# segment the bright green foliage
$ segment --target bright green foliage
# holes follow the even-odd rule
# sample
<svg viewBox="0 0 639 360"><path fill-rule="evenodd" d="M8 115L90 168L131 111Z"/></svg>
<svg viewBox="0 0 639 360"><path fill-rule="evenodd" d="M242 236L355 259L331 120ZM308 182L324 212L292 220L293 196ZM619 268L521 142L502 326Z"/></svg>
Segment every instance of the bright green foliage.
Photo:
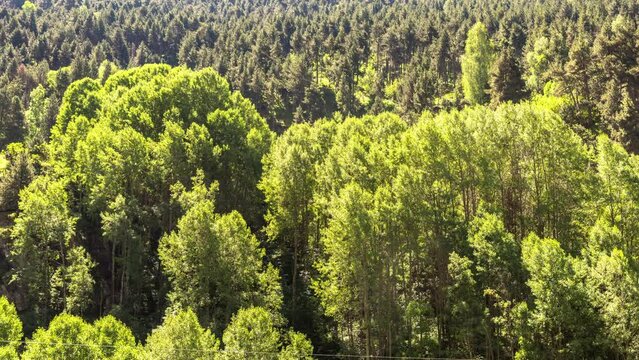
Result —
<svg viewBox="0 0 639 360"><path fill-rule="evenodd" d="M5 0L0 9L0 250L0 290L15 300L27 334L61 311L93 318L113 313L132 329L110 318L97 321L87 342L104 346L88 358L176 357L191 341L145 353L130 335L146 336L162 315L192 307L185 329L159 331L170 342L187 332L199 348L213 349L200 324L220 335L236 313L227 332L251 340L228 347L236 353L205 351L208 357L268 357L248 348L266 344L269 358L309 358L312 340L318 353L362 357L637 359L637 254L639 183L636 154L639 148L639 38L635 0L584 1L542 0L533 2L473 1L386 1L172 0L155 1ZM4 347L0 358L18 358L18 350ZM281 135L277 140L261 116ZM296 331L281 329L288 322Z"/></svg>
<svg viewBox="0 0 639 360"><path fill-rule="evenodd" d="M257 307L242 309L237 312L224 332L222 340L224 344L223 359L238 359L255 360L267 358L274 358L274 355L278 352L281 345L280 332L275 327L276 320L270 312L265 309Z"/></svg>
<svg viewBox="0 0 639 360"><path fill-rule="evenodd" d="M315 200L320 222L327 221L320 242L326 257L317 259L315 266L320 275L313 285L326 313L337 320L340 337L345 344L364 354L384 353L384 349L390 346L397 334L394 325L398 320L396 293L392 291L392 284L396 282L401 270L397 267L402 255L398 254L397 239L393 237L391 193L385 184L394 172L390 159L391 146L406 128L406 124L390 113L360 118L350 118L339 124L331 145L319 167L319 183ZM379 332L384 333L384 341L374 343L372 334ZM362 338L363 343L355 343L354 335ZM376 298L368 297L371 293L385 294ZM388 272L380 272L384 268L393 269ZM357 334L350 332L355 327Z"/></svg>
<svg viewBox="0 0 639 360"><path fill-rule="evenodd" d="M279 355L278 360L311 360L313 352L313 347L311 343L305 335L301 333L294 331L290 330L286 335L286 342L288 343L281 351Z"/></svg>
<svg viewBox="0 0 639 360"><path fill-rule="evenodd" d="M61 136L71 121L76 117L83 116L89 119L93 119L96 115L101 104L100 98L97 92L100 88L99 82L88 78L73 83L66 88L61 106L60 107L56 124L52 130L52 135ZM81 139L73 139L77 141Z"/></svg>
<svg viewBox="0 0 639 360"><path fill-rule="evenodd" d="M77 360L96 359L102 358L102 353L100 348L96 342L96 331L91 325L87 323L79 317L67 314L62 314L57 316L52 320L47 329L41 328L34 333L32 339L27 341L26 349L22 355L22 359L32 360L59 359Z"/></svg>
<svg viewBox="0 0 639 360"><path fill-rule="evenodd" d="M3 346L1 347L0 348L0 359L7 360L16 360L20 359L18 353L15 348L11 347Z"/></svg>
<svg viewBox="0 0 639 360"><path fill-rule="evenodd" d="M598 218L597 229L593 229L591 233L591 239L599 250L609 252L616 248L622 249L628 256L636 258L639 254L639 208L637 204L639 197L639 188L637 184L639 177L639 158L635 155L629 155L621 145L613 142L607 137L602 135L597 140L597 168L599 197L600 201L597 205L597 214ZM600 232L605 228L611 229L607 231L619 232L615 239Z"/></svg>
<svg viewBox="0 0 639 360"><path fill-rule="evenodd" d="M45 144L48 139L50 129L53 116L52 111L53 107L49 98L47 97L46 90L42 85L40 85L31 92L29 109L25 113L25 121L27 128L27 133L25 137L25 144L30 149L36 150L41 146Z"/></svg>
<svg viewBox="0 0 639 360"><path fill-rule="evenodd" d="M135 231L132 219L136 210L135 204L127 204L126 199L121 195L117 195L115 199L109 203L107 210L102 212L101 215L103 234L103 238L110 248L111 264L111 288L114 290L119 287L127 287L126 279L129 274L141 271L142 267L139 260L144 249L141 247L139 236ZM120 289L119 298L116 298L117 292L113 291L111 300L113 304L117 303L121 305L124 300L125 289Z"/></svg>
<svg viewBox="0 0 639 360"><path fill-rule="evenodd" d="M27 0L23 3L22 8L22 9L26 15L29 15L34 12L37 8L37 6L32 2L28 0Z"/></svg>
<svg viewBox="0 0 639 360"><path fill-rule="evenodd" d="M150 334L146 341L143 358L163 360L201 360L213 358L218 350L219 342L211 332L200 325L194 312L190 310L184 310L173 314L169 314L164 318L164 322Z"/></svg>
<svg viewBox="0 0 639 360"><path fill-rule="evenodd" d="M541 36L534 43L533 50L526 54L527 72L525 79L526 84L529 90L535 93L540 93L544 87L546 83L548 68L551 61L550 56L550 41L547 37Z"/></svg>
<svg viewBox="0 0 639 360"><path fill-rule="evenodd" d="M423 188L429 188L445 202L453 196L467 222L477 211L480 201L484 202L487 210L502 213L505 228L518 238L524 238L531 230L549 236L556 236L566 242L585 237L584 230L579 222L584 220L582 206L588 198L588 193L581 190L592 183L592 174L583 171L589 161L587 149L578 137L557 115L538 106L527 104L502 106L493 111L483 108L470 109L440 115L433 119L425 118L412 129L405 146L408 165L426 170L432 169L419 178ZM578 247L577 243L565 245L575 251ZM441 190L435 192L435 186L442 186Z"/></svg>
<svg viewBox="0 0 639 360"><path fill-rule="evenodd" d="M502 221L496 215L484 212L475 217L470 227L469 245L473 250L473 254L476 261L476 267L481 283L487 285L487 289L498 292L501 297L509 297L516 296L520 291L515 290L517 286L523 277L520 258L520 247L513 235L507 232ZM514 290L511 295L507 293Z"/></svg>
<svg viewBox="0 0 639 360"><path fill-rule="evenodd" d="M48 324L48 328L40 328L33 335L32 339L26 341L26 346L22 355L22 359L96 359L129 360L142 359L141 354L131 330L112 316L107 316L98 320L92 325L87 323L79 317L64 313L57 316ZM18 344L0 349L0 359L18 359L16 350ZM19 320L13 308L13 315L15 319L12 325L14 334L10 336L21 342L22 335ZM11 314L11 308L5 307L7 314ZM16 357L11 357L12 350ZM1 298L0 302L7 301Z"/></svg>
<svg viewBox="0 0 639 360"><path fill-rule="evenodd" d="M98 81L99 79L102 84L104 84L109 77L113 74L119 70L116 64L107 60L104 60L100 65L98 69Z"/></svg>
<svg viewBox="0 0 639 360"><path fill-rule="evenodd" d="M371 292L374 292L374 279L379 260L375 251L374 215L370 211L373 206L373 195L366 191L356 184L352 184L345 187L330 208L331 219L326 236L321 240L326 252L329 256L327 261L319 264L318 269L322 277L323 281L317 284L317 290L328 315L332 316L345 325L352 318L358 319L358 326L362 328L366 337L368 352L370 345L370 337L372 318L376 313L372 307L373 300L369 298ZM354 315L361 309L364 317L359 318Z"/></svg>
<svg viewBox="0 0 639 360"><path fill-rule="evenodd" d="M448 297L450 300L450 328L452 345L451 348L456 350L452 353L470 358L474 357L474 344L477 340L476 337L482 335L480 328L481 314L483 310L482 304L478 295L476 284L472 268L472 261L469 259L452 252L449 257L448 270L451 280L451 284L448 289Z"/></svg>
<svg viewBox="0 0 639 360"><path fill-rule="evenodd" d="M465 47L465 52L461 59L462 77L462 83L465 99L472 105L485 103L487 99L487 91L491 68L494 55L491 42L486 28L482 22L477 22L468 32Z"/></svg>
<svg viewBox="0 0 639 360"><path fill-rule="evenodd" d="M37 177L27 188L22 191L19 206L20 212L11 233L12 240L11 260L15 268L13 279L28 290L28 294L35 307L46 316L48 309L68 309L74 311L81 310L87 303L93 281L88 274L93 264L83 250L75 250L73 240L77 218L71 215L64 181L52 179L48 177Z"/></svg>
<svg viewBox="0 0 639 360"><path fill-rule="evenodd" d="M230 91L228 83L210 68L197 71L163 65L149 65L130 70L113 72L110 65L103 71L111 75L100 80L86 79L72 83L65 93L48 148L50 156L46 170L49 174L64 181L73 195L73 209L82 221L78 235L104 243L107 274L105 281L99 283L107 308L117 306L124 319L130 317L145 326L146 318L162 301L162 292L153 288L161 277L156 248L160 237L174 228L178 220L188 208L179 206L171 197L172 187L178 184L190 187L192 177L200 173L204 184L219 183L216 206L220 212L239 211L253 228L259 228L263 212L262 196L256 186L261 176L261 158L270 146L273 134L251 104L238 93ZM228 322L232 313L249 299L244 299L223 312ZM240 236L250 236L249 228L242 222L244 228ZM237 222L239 215L235 214L223 221ZM258 291L259 286L252 284L251 293ZM254 275L253 284L262 275ZM225 289L228 293L236 294L235 290ZM249 268L253 269L256 262L251 262ZM94 231L96 226L101 226L101 231Z"/></svg>
<svg viewBox="0 0 639 360"><path fill-rule="evenodd" d="M528 283L534 300L522 338L517 358L526 359L543 357L545 353L550 358L595 358L603 353L601 332L602 328L598 315L590 304L582 270L579 261L567 255L555 239L541 239L532 233L522 243L522 257L524 265L530 276Z"/></svg>
<svg viewBox="0 0 639 360"><path fill-rule="evenodd" d="M17 354L15 353L19 346L23 335L22 323L13 304L9 302L6 297L2 296L0 299L0 359L10 359L17 358Z"/></svg>
<svg viewBox="0 0 639 360"><path fill-rule="evenodd" d="M278 317L263 307L252 307L239 310L233 317L231 322L224 332L223 337L224 348L220 355L220 359L254 360L263 359L278 359L282 360L305 359L312 359L313 347L303 334L290 330L283 337L281 331L277 326Z"/></svg>
<svg viewBox="0 0 639 360"><path fill-rule="evenodd" d="M307 295L308 279L303 274L313 269L310 258L313 243L318 240L319 236L314 209L314 197L317 186L317 175L319 163L328 150L330 139L335 127L333 123L328 122L313 126L302 124L293 125L289 130L275 141L270 152L263 158L264 174L258 187L264 192L268 210L265 218L268 224L266 230L269 241L276 246L280 260L282 271L290 276L283 277L289 280L285 284L285 296L290 296L290 307L284 311L290 314L289 318L294 326L306 326L309 322L301 320L309 317L312 310L304 307Z"/></svg>
<svg viewBox="0 0 639 360"><path fill-rule="evenodd" d="M140 358L139 350L136 346L136 340L131 331L128 327L113 316L109 315L94 321L93 326L97 334L95 340L96 344L101 348L102 354L105 359L122 360L136 359Z"/></svg>
<svg viewBox="0 0 639 360"><path fill-rule="evenodd" d="M57 268L51 277L51 299L55 302L62 301L59 307L69 313L76 314L81 314L89 306L93 292L93 287L95 282L91 276L91 272L96 265L84 248L79 245L69 249L66 255L63 263L63 267Z"/></svg>
<svg viewBox="0 0 639 360"><path fill-rule="evenodd" d="M0 162L4 163L0 170L0 210L5 211L14 211L18 209L19 191L26 186L30 182L34 175L34 171L33 162L27 149L20 143L14 143L7 146L6 150L0 153Z"/></svg>
<svg viewBox="0 0 639 360"><path fill-rule="evenodd" d="M609 255L601 252L590 269L588 284L592 303L598 309L604 324L603 328L611 347L623 358L636 358L639 352L639 342L635 334L639 329L639 268L636 262L626 257L622 250L614 250Z"/></svg>
<svg viewBox="0 0 639 360"><path fill-rule="evenodd" d="M527 291L524 282L525 277L520 255L522 250L513 235L507 232L501 219L496 215L484 212L480 212L470 225L469 244L473 251L473 258L475 259L476 279L483 293L485 306L488 311L487 327L490 344L494 343L495 350L489 349L498 353L505 349L507 353L513 353L516 349L517 337L515 333L515 307L518 302L522 301Z"/></svg>
<svg viewBox="0 0 639 360"><path fill-rule="evenodd" d="M146 192L151 188L158 195L166 194L169 186L178 181L185 183L201 168L209 181L215 178L220 184L219 206L223 211L238 210L255 222L260 210L259 204L260 195L255 186L261 174L261 158L270 145L272 134L252 105L237 93L231 93L227 82L211 69L196 71L162 65L148 65L137 69L118 72L110 76L103 86L97 81L87 79L75 83L66 91L54 131L51 151L61 170L69 176L78 177L80 187L87 190L93 207L105 208L105 201L96 197L114 198L118 192L128 198L133 196L143 205L150 198L157 203L166 199L152 199ZM103 166L107 161L111 166Z"/></svg>
<svg viewBox="0 0 639 360"><path fill-rule="evenodd" d="M380 355L396 354L399 348L407 354L439 353L465 357L478 355L476 343L488 338L492 345L485 352L493 355L513 353L517 348L515 331L522 312L519 303L526 298L525 276L519 257L518 241L532 231L563 239L563 246L577 254L588 234L590 188L595 184L594 173L583 171L590 163L589 153L575 133L554 113L535 104L503 105L494 110L480 107L431 116L427 114L411 128L392 115L367 116L359 119L334 120L335 130L327 141L328 150L318 152L319 160L308 160L296 169L307 175L296 182L306 189L299 203L279 203L276 196L291 195L296 187L270 169L263 184L282 191L268 196L271 208L270 229L305 229L296 225L280 226L290 219L290 209L312 209L310 224L317 222L321 255L314 262L318 273L313 286L326 314L337 321L339 338L343 346L361 354ZM275 147L268 159L287 159L288 154L308 154L311 146L289 141L299 130L294 127L287 139L288 151Z"/></svg>
<svg viewBox="0 0 639 360"><path fill-rule="evenodd" d="M169 296L171 304L176 308L192 308L206 324L219 331L229 322L233 313L242 307L253 305L266 306L275 311L279 310L282 300L273 302L270 293L278 287L277 279L271 279L267 282L261 281L268 276L269 270L263 268L262 262L265 253L239 213L235 212L223 215L216 214L210 194L214 193L214 188L207 189L201 182L201 178L194 178L194 191L181 195L182 203L188 206L185 215L178 221L177 230L160 239L159 254L163 268L170 280L173 288ZM275 280L275 284L268 283Z"/></svg>

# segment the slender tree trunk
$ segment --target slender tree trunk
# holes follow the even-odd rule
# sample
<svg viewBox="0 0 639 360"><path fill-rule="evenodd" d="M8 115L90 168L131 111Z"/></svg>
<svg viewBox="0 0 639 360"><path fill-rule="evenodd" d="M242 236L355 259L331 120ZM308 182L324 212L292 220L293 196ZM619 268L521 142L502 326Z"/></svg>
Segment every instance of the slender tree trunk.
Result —
<svg viewBox="0 0 639 360"><path fill-rule="evenodd" d="M115 256L116 250L116 243L114 240L112 244L111 261L111 304L114 305L116 301L116 292L115 285L116 281L115 277L116 255Z"/></svg>
<svg viewBox="0 0 639 360"><path fill-rule="evenodd" d="M371 354L370 343L371 345L370 332L370 327L371 325L369 309L368 288L368 286L365 286L364 301L364 318L366 329L365 333L366 339L365 338L366 358L370 358Z"/></svg>
<svg viewBox="0 0 639 360"><path fill-rule="evenodd" d="M299 236L297 230L294 235L293 248L294 246L293 255L292 281L292 304L293 322L295 322L296 314L296 304L297 288L296 290L297 284L298 260L299 242Z"/></svg>
<svg viewBox="0 0 639 360"><path fill-rule="evenodd" d="M67 268L65 255L64 248L64 244L62 239L60 242L60 250L62 262L63 275L62 284L63 307L63 309L66 309L66 296L67 298L66 291L66 273L68 269Z"/></svg>
<svg viewBox="0 0 639 360"><path fill-rule="evenodd" d="M121 283L119 305L122 305L124 299L125 287L125 279L127 270L128 252L128 247L126 243L123 246L122 253L123 251L123 258L122 256L123 262L122 266Z"/></svg>

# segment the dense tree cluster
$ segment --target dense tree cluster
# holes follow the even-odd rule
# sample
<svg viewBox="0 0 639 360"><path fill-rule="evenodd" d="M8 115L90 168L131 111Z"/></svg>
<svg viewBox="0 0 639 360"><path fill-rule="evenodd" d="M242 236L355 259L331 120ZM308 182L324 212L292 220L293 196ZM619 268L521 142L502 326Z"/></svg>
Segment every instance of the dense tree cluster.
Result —
<svg viewBox="0 0 639 360"><path fill-rule="evenodd" d="M47 323L55 312L62 310L73 314L98 313L110 309L139 320L158 315L164 305L166 289L163 285L163 269L175 288L169 297L171 304L188 306L201 311L221 330L240 306L262 305L277 309L281 303L278 294L278 275L270 266L263 269L264 251L248 227L261 227L262 197L256 187L261 175L261 157L267 152L273 135L250 102L237 93L230 93L228 83L212 70L194 71L162 65L150 65L111 75L104 84L89 78L73 83L66 92L49 142L44 148L45 160L37 161L38 175L20 193L19 202L14 199L16 189L33 177L32 161L19 146L12 146L7 153L6 202L17 202L18 215L10 233L12 241L9 259L14 268L12 282L24 291L40 323ZM205 295L214 293L216 288L228 288L229 294L210 299ZM194 273L201 273L201 284L193 286ZM220 258L219 264L206 264L210 258ZM182 267L183 262L193 263L193 269ZM101 274L97 283L91 273ZM220 280L210 279L212 273Z"/></svg>
<svg viewBox="0 0 639 360"><path fill-rule="evenodd" d="M313 349L311 344L303 335L291 330L285 331L273 321L271 313L260 307L247 308L239 311L225 330L223 337L225 346L221 348L219 339L209 330L202 327L192 310L183 310L167 314L160 325L151 332L143 345L137 341L129 328L111 315L101 317L92 323L88 323L80 317L64 313L53 318L46 328L40 328L33 334L32 338L22 341L22 325L15 308L5 297L0 297L0 338L3 343L0 347L0 356L6 360L19 359L102 359L123 360L146 359L188 360L199 359L239 360L244 359L272 359L285 360L310 359ZM25 348L19 358L17 350L23 343Z"/></svg>
<svg viewBox="0 0 639 360"><path fill-rule="evenodd" d="M639 145L636 112L639 87L637 76L637 5L633 0L587 1L541 0L532 5L522 0L507 3L497 0L484 1L337 1L217 1L213 3L200 0L178 1L11 0L0 5L0 107L0 127L5 137L1 144L28 137L37 139L43 132L27 130L44 122L51 122L67 84L82 77L105 78L115 67L126 68L149 63L183 64L191 68L213 67L252 102L274 130L281 131L293 122L314 121L338 111L348 115L394 111L416 119L423 110L448 109L475 102L517 100L529 93L542 93L550 80L560 85L551 89L571 99L564 113L567 121L595 133L603 131L636 149ZM32 97L42 95L30 93L40 85L45 86L50 101L36 114L24 114ZM461 74L464 67L474 74L477 85ZM471 41L465 41L472 27ZM473 27L479 21L486 26Z"/></svg>
<svg viewBox="0 0 639 360"><path fill-rule="evenodd" d="M4 197L17 204L15 216L6 234L9 267L4 279L24 321L5 299L3 340L9 357L126 358L264 358L260 353L286 360L308 357L313 351L368 356L437 356L473 358L631 358L636 356L637 285L639 161L620 144L601 134L592 147L556 113L567 99L550 95L494 107L480 105L434 114L425 111L415 123L390 112L360 117L340 116L293 125L276 138L255 108L214 71L146 64L135 69L115 71L102 81L88 78L72 83L65 92L50 139L33 152L18 142L3 152Z"/></svg>
<svg viewBox="0 0 639 360"><path fill-rule="evenodd" d="M635 358L639 357L639 209L638 46L635 3L545 0L536 3L488 1L249 1L140 1L12 0L0 5L0 292L0 345L0 359L308 359L314 354L372 357L397 356L534 359Z"/></svg>
<svg viewBox="0 0 639 360"><path fill-rule="evenodd" d="M16 310L3 297L0 302L5 323L0 323L2 349L12 358L17 358L19 349L23 358L204 359L246 359L248 354L269 353L280 359L300 359L314 351L305 335L285 328L285 319L281 316L282 296L279 271L266 259L266 252L253 233L263 225L264 199L256 185L261 177L261 159L269 149L274 135L252 104L237 92L231 92L228 83L211 69L196 71L164 65L148 65L130 70L114 72L101 81L89 78L72 83L65 92L49 142L44 142L31 152L21 143L11 144L3 154L3 200L7 209L17 211L7 234L10 271L4 275L23 317L25 331L32 336L21 348L23 323L17 318ZM110 314L89 325L81 316L93 318L109 312L128 323L129 328ZM39 111L47 102L33 102L27 113ZM153 329L143 346L135 342Z"/></svg>
<svg viewBox="0 0 639 360"><path fill-rule="evenodd" d="M582 358L633 357L628 345L620 346L619 339L631 339L634 305L620 303L637 285L629 285L638 274L632 265L637 255L629 219L633 218L635 157L604 135L599 136L596 149L591 149L557 114L536 102L490 108L476 107L435 115L427 113L412 127L395 115L384 114L295 125L278 138L264 161L266 171L260 186L266 193L269 238L281 248L282 263L289 267L290 311L294 319L302 304L314 304L305 289L311 288L325 314L333 319L337 338L346 352L370 355L424 355L457 357Z"/></svg>

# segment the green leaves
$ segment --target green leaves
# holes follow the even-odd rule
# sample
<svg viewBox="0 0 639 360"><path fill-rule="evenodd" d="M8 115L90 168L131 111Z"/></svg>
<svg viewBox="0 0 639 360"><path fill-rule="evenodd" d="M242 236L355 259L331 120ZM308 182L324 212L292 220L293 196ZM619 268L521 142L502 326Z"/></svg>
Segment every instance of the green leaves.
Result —
<svg viewBox="0 0 639 360"><path fill-rule="evenodd" d="M15 306L11 303L3 295L0 299L0 357L4 359L17 359L17 350L22 340L23 332L22 322L18 316Z"/></svg>
<svg viewBox="0 0 639 360"><path fill-rule="evenodd" d="M84 248L80 246L76 246L68 250L62 267L57 268L51 277L51 297L54 302L61 302L60 308L72 314L81 314L91 303L95 281L92 277L91 273L96 264L92 260Z"/></svg>
<svg viewBox="0 0 639 360"><path fill-rule="evenodd" d="M485 103L487 99L487 90L493 58L494 56L491 42L486 28L481 22L477 22L468 32L465 47L465 52L461 59L462 75L462 83L465 99L472 105Z"/></svg>
<svg viewBox="0 0 639 360"><path fill-rule="evenodd" d="M604 331L611 346L620 353L628 357L636 357L639 347L635 334L639 327L638 319L639 305L637 301L639 294L639 269L635 261L629 258L620 250L613 250L610 254L600 253L591 266L587 282L591 301L598 310L604 323Z"/></svg>
<svg viewBox="0 0 639 360"><path fill-rule="evenodd" d="M639 158L635 155L628 154L622 147L605 136L599 136L597 144L598 203L594 206L598 220L591 230L591 241L593 246L600 250L610 252L614 248L622 249L628 256L636 258L639 244L637 240L639 236L639 229L636 224L639 216L639 210L636 205L639 194L639 189L636 184L639 179ZM613 232L618 234L612 238Z"/></svg>
<svg viewBox="0 0 639 360"><path fill-rule="evenodd" d="M101 358L101 349L95 342L97 332L92 326L77 316L62 314L57 316L52 320L47 329L40 328L34 334L31 341L27 341L26 349L22 355L22 359L34 360L39 359L63 358L71 360L90 359L97 359Z"/></svg>
<svg viewBox="0 0 639 360"><path fill-rule="evenodd" d="M159 255L164 270L171 282L173 289L169 296L172 305L177 308L189 307L194 309L205 323L220 331L230 320L231 315L241 307L251 305L271 305L280 306L279 302L271 304L272 299L269 295L271 284L262 282L264 271L262 261L265 254L254 235L250 231L242 217L238 212L221 215L214 213L214 203L207 197L202 185L196 185L196 193L184 198L190 198L188 209L183 217L178 221L177 230L165 236L160 240ZM277 277L268 279L277 283ZM200 197L194 198L198 193Z"/></svg>
<svg viewBox="0 0 639 360"><path fill-rule="evenodd" d="M72 360L92 359L119 360L128 360L141 359L135 340L131 332L123 323L111 316L104 317L91 324L87 323L79 317L63 313L55 317L46 329L41 327L34 334L31 340L26 340L26 347L21 359L41 359L62 358Z"/></svg>
<svg viewBox="0 0 639 360"><path fill-rule="evenodd" d="M20 143L9 144L6 150L0 153L0 209L7 211L14 211L18 209L19 193L32 179L35 172L32 159L27 149Z"/></svg>
<svg viewBox="0 0 639 360"><path fill-rule="evenodd" d="M30 299L39 310L46 314L48 308L78 312L85 308L92 293L93 282L90 272L94 264L86 252L75 244L73 240L77 218L71 215L64 181L52 179L48 177L38 177L22 192L19 206L20 212L11 233L12 240L11 261L15 267L13 280L26 288Z"/></svg>
<svg viewBox="0 0 639 360"><path fill-rule="evenodd" d="M172 197L173 190L187 193L197 186L207 187L215 182L215 191L211 188L210 200L215 193L217 207L221 212L233 214L219 220L239 234L220 233L216 235L243 238L257 249L256 241L241 216L254 228L260 227L263 212L262 197L256 186L261 174L261 159L273 140L273 134L250 102L237 93L232 93L227 82L211 68L195 71L163 65L148 65L134 69L118 71L99 81L87 79L73 83L65 94L48 149L50 154L45 172L49 176L63 182L73 196L69 201L80 219L79 238L95 239L94 226L102 226L97 236L106 246L108 264L103 264L107 271L106 281L97 284L103 288L100 293L110 298L106 306L118 305L136 318L156 310L160 293L150 288L161 275L155 248L162 234L172 231L178 219L195 204L181 204ZM231 305L219 323L224 324L245 299ZM263 254L256 249L248 268L261 269L258 265ZM249 280L242 278L239 283L251 283L251 293L259 290L257 273ZM60 269L54 278L57 284L72 282ZM197 258L203 263L211 253L208 249ZM213 300L201 299L212 307L218 306ZM198 184L190 184L193 176L198 176ZM212 293L216 289L206 288L205 293ZM205 315L212 320L216 315Z"/></svg>
<svg viewBox="0 0 639 360"><path fill-rule="evenodd" d="M595 357L603 353L605 347L602 346L601 323L595 310L589 302L588 293L584 281L584 270L579 261L567 255L555 239L541 239L532 233L522 244L522 260L530 276L528 283L534 298L534 307L531 311L528 318L529 333L522 334L522 357L526 358L547 355L554 358L565 357Z"/></svg>
<svg viewBox="0 0 639 360"><path fill-rule="evenodd" d="M165 317L162 325L155 329L147 339L144 349L144 358L163 360L201 360L213 358L218 350L219 346L219 342L211 332L200 325L194 312L190 310L174 312L170 313Z"/></svg>
<svg viewBox="0 0 639 360"><path fill-rule="evenodd" d="M516 332L525 327L526 274L521 259L521 239L531 232L557 237L568 253L577 255L582 248L592 216L587 208L597 179L587 170L591 163L591 155L579 138L555 113L535 104L502 105L495 109L476 107L435 115L425 114L417 124L410 126L392 114L323 122L314 126L296 125L278 139L265 159L265 176L260 184L269 205L267 232L283 253L304 254L303 249L319 240L313 259L312 286L325 314L336 320L342 346L362 354L387 354L394 346L407 346L406 354L432 351L469 357L478 355L474 343L486 339L494 346L488 351L494 355L512 353L518 349ZM421 314L430 318L418 322L414 320L417 305ZM304 273L291 267L292 276ZM437 351L434 343L449 347ZM353 336L360 337L360 342L351 341Z"/></svg>
<svg viewBox="0 0 639 360"><path fill-rule="evenodd" d="M313 347L304 335L291 330L283 337L277 326L277 318L266 309L259 307L252 307L239 310L233 317L231 322L224 332L223 338L224 348L219 357L220 360L245 359L249 360L268 359L290 360L297 359L312 359ZM284 339L284 347L282 344Z"/></svg>
<svg viewBox="0 0 639 360"><path fill-rule="evenodd" d="M280 340L280 333L275 327L275 322L273 316L269 312L262 308L249 308L240 310L233 318L231 322L224 332L223 338L224 348L224 354L223 359L258 359L269 358L278 351L281 345Z"/></svg>
<svg viewBox="0 0 639 360"><path fill-rule="evenodd" d="M103 356L107 359L120 360L131 359L131 360L140 358L139 356L140 350L136 344L136 340L131 331L126 325L111 315L108 315L95 321L92 326L96 329L97 336L95 339L96 344L101 348Z"/></svg>

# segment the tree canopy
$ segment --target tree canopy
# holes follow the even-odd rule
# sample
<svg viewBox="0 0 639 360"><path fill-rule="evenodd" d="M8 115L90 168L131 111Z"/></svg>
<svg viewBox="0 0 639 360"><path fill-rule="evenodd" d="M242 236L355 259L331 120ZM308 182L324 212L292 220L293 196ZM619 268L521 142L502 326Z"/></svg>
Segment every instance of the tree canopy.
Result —
<svg viewBox="0 0 639 360"><path fill-rule="evenodd" d="M0 6L0 359L309 359L318 357L540 359L632 359L639 356L639 286L639 134L637 104L639 100L637 6L633 1L481 1L249 1L146 1L8 0Z"/></svg>

